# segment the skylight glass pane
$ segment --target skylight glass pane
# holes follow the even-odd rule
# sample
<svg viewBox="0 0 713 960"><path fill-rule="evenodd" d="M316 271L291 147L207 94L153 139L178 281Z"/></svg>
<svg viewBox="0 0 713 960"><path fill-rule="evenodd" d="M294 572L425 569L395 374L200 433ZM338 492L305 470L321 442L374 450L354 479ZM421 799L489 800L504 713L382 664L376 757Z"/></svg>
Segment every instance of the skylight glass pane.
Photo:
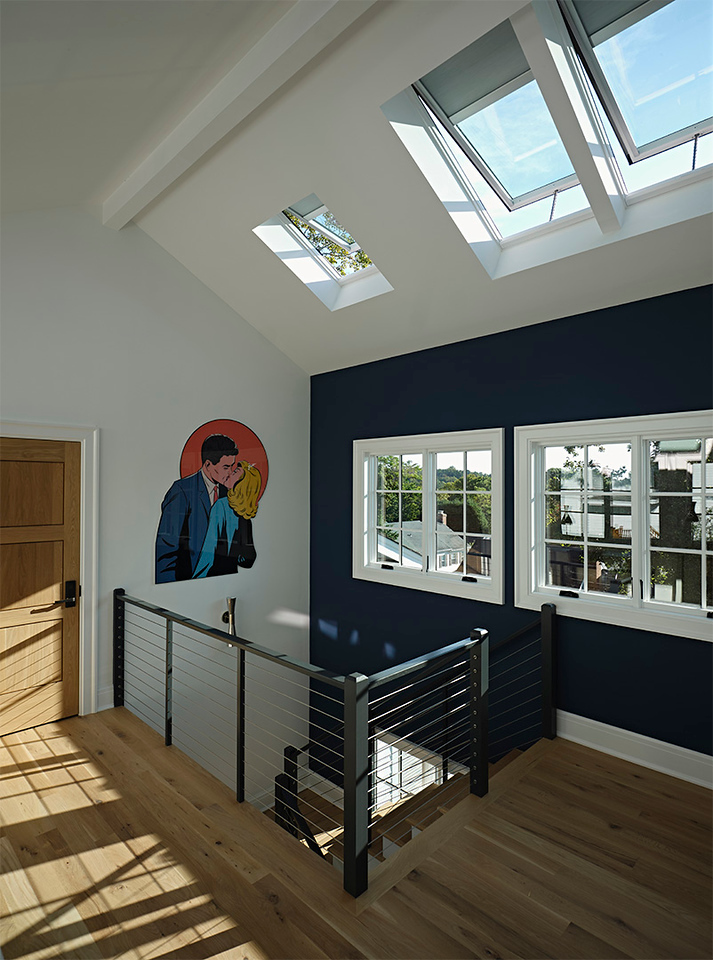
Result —
<svg viewBox="0 0 713 960"><path fill-rule="evenodd" d="M457 126L511 196L516 198L573 174L573 168L536 82L532 81L480 111L459 122Z"/></svg>
<svg viewBox="0 0 713 960"><path fill-rule="evenodd" d="M314 218L314 220L339 237L346 243L351 245L355 242L354 238L347 231L336 219L331 213L327 212Z"/></svg>
<svg viewBox="0 0 713 960"><path fill-rule="evenodd" d="M710 117L713 96L713 6L709 0L676 0L598 45L595 53L634 140L638 148Z"/></svg>
<svg viewBox="0 0 713 960"><path fill-rule="evenodd" d="M359 248L351 253L338 244L329 240L322 232L296 215L293 207L282 212L302 234L320 257L329 264L338 275L342 277L350 276L372 265L372 262L365 252ZM331 214L327 212L313 219L336 233L348 243L356 242ZM327 222L323 222L323 218L327 218Z"/></svg>

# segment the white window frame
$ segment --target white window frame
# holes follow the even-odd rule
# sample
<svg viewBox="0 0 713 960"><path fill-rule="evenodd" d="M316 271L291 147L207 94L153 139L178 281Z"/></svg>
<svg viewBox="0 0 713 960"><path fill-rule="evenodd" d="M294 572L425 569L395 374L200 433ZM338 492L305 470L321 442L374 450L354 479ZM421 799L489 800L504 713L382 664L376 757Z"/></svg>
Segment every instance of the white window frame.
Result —
<svg viewBox="0 0 713 960"><path fill-rule="evenodd" d="M503 487L504 483L503 464L504 432L502 428L481 430L354 440L353 449L353 578L496 604L504 603ZM373 536L376 527L375 502L376 474L375 457L390 455L421 454L423 458L423 529L435 532L435 455L440 452L487 450L491 452L491 555L490 576L464 579L439 572L434 551L427 569L418 570L396 567L389 568L371 559ZM430 532L423 539L431 551ZM427 465L433 461L433 470Z"/></svg>
<svg viewBox="0 0 713 960"><path fill-rule="evenodd" d="M642 597L638 582L644 579L649 545L648 498L648 455L644 442L654 439L673 439L689 436L711 436L713 432L713 410L693 412L515 427L515 606L535 610L546 602L555 602L559 615L608 623L677 636L713 641L713 620L708 617L709 608L677 607ZM545 586L542 562L544 535L544 518L537 509L544 501L542 486L544 479L541 450L547 446L628 442L632 442L631 540L633 589L631 598L614 595L580 591L577 597L562 595L560 586Z"/></svg>

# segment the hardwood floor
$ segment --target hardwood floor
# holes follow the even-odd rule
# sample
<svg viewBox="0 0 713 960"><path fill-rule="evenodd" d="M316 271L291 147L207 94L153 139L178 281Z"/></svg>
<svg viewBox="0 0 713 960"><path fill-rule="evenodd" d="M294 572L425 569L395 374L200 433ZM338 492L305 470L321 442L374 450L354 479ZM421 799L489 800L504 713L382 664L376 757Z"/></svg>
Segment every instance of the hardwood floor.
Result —
<svg viewBox="0 0 713 960"><path fill-rule="evenodd" d="M488 798L468 798L434 826L436 830L453 814L449 836L426 860L416 838L403 880L384 873L357 904L343 892L339 874L249 805L236 805L231 792L123 709L40 727L0 739L0 865L0 943L6 960L64 958L231 958L499 958L711 958L711 794L706 790L562 740L537 745L493 777Z"/></svg>

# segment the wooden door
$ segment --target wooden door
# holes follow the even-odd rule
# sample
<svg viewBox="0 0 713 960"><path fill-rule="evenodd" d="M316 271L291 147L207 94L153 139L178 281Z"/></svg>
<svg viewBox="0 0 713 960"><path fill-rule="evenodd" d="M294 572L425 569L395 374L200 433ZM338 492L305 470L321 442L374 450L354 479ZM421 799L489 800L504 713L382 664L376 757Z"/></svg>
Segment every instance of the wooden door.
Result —
<svg viewBox="0 0 713 960"><path fill-rule="evenodd" d="M81 445L77 442L0 438L0 736L79 713L79 586ZM64 599L66 581L77 581L77 602L73 607L56 602Z"/></svg>

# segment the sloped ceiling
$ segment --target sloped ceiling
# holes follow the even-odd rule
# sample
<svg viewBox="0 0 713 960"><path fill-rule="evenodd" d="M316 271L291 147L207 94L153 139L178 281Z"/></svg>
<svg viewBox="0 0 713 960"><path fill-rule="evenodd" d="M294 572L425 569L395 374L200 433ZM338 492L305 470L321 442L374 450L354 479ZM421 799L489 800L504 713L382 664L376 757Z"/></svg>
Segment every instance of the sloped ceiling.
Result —
<svg viewBox="0 0 713 960"><path fill-rule="evenodd" d="M386 121L379 107L410 83L524 5L523 0L297 0L293 3L196 0L93 0L89 2L2 0L3 66L3 198L9 210L84 203L113 230L132 220L309 374L704 284L711 280L711 222L708 214L633 236L623 231L615 242L493 280L486 274ZM331 313L255 236L252 229L298 199L315 192L356 237L395 289L381 296ZM48 20L30 15L27 8L48 8Z"/></svg>

